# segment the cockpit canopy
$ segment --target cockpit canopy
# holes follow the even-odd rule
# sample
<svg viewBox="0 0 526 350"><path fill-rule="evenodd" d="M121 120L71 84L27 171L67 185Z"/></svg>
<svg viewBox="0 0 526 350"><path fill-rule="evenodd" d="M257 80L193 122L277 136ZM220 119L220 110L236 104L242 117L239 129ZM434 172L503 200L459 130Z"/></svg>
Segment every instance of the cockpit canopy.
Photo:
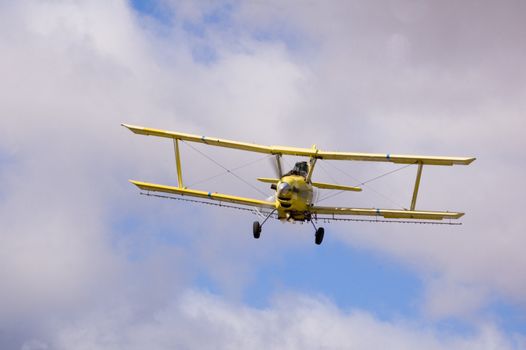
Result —
<svg viewBox="0 0 526 350"><path fill-rule="evenodd" d="M293 175L297 175L305 177L308 175L308 163L306 162L296 162L295 165L292 170L288 172L285 176Z"/></svg>

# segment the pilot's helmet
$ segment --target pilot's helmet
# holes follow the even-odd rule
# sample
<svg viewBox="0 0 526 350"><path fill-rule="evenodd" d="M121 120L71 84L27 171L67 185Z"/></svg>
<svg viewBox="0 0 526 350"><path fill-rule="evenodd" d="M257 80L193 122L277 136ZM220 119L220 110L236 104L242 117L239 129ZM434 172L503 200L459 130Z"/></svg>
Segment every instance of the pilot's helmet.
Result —
<svg viewBox="0 0 526 350"><path fill-rule="evenodd" d="M307 162L297 162L294 167L294 170L298 175L305 176L308 174L308 166Z"/></svg>

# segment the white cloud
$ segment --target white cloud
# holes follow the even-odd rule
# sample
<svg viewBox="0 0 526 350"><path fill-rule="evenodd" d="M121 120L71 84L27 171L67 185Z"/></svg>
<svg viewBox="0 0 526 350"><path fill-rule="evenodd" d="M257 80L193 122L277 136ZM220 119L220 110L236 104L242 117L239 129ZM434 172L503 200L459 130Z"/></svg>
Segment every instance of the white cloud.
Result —
<svg viewBox="0 0 526 350"><path fill-rule="evenodd" d="M309 299L290 308L278 305L269 310L244 309L197 293L177 301L166 313L154 313L159 320L148 323L129 305L148 298L141 312L151 314L189 284L198 269L205 269L233 300L251 279L251 267L299 242L279 236L280 246L262 240L259 254L247 248L244 231L212 213L198 222L192 221L193 209L174 209L172 203L142 202L126 181L128 177L172 179L173 159L167 144L133 136L118 125L126 122L265 143L284 143L306 147L311 143L340 150L438 153L479 156L479 160L467 169L426 169L419 205L468 211L463 228L353 226L357 233L348 233L349 226L335 225L335 236L350 244L387 253L412 266L422 276L428 289L424 309L433 317L476 314L495 293L513 302L523 303L526 299L523 223L520 216L526 196L520 184L524 174L522 159L525 89L519 58L525 54L524 45L515 40L524 28L510 4L475 9L472 2L451 15L451 1L443 5L392 1L369 5L334 3L328 6L310 2L303 6L291 1L275 7L252 2L233 6L232 30L209 32L199 39L185 33L179 21L166 28L134 15L126 1L22 1L0 4L0 94L5 97L1 105L0 151L14 161L1 164L0 219L2 226L0 250L1 320L10 330L9 318L14 315L31 325L18 330L26 340L50 310L58 309L77 324L58 331L57 343L65 348L80 339L103 348L116 344L145 344L159 332L160 349L171 342L194 345L193 328L171 334L172 323L197 319L196 327L207 319L201 305L208 305L216 314L208 315L211 335L229 344L265 346L276 322L284 327L283 342L293 347L307 340L335 345L334 339L355 340L367 347L387 341L376 334L391 333L397 344L457 348L511 346L494 327L481 327L476 338L443 340L430 329L420 335L418 327L393 325L359 313L343 314L332 305ZM180 232L182 238L195 237L187 252L173 242L158 242L154 232L170 226L185 231L191 221L192 232ZM204 64L193 61L192 47L205 44L217 52L217 60ZM185 3L178 15L201 21L203 12L193 3ZM141 218L136 230L115 228L117 220L134 215ZM75 315L102 303L111 310L85 318ZM341 325L332 338L318 333L326 324L316 318ZM247 28L270 31L269 40L258 40ZM387 187L395 198L404 198L408 188ZM200 165L184 171L187 177L209 169ZM266 328L252 337L253 328L260 316ZM27 342L25 348L42 348L48 339ZM209 227L219 227L225 239L210 232ZM466 16L476 29L460 26ZM356 323L362 332L346 333ZM228 338L233 329L240 331L239 337ZM126 340L117 332L121 327L127 331ZM123 304L110 305L123 294ZM233 165L243 156L232 155ZM138 249L144 256L132 257Z"/></svg>
<svg viewBox="0 0 526 350"><path fill-rule="evenodd" d="M4 54L0 58L0 92L5 98L1 106L0 153L8 155L9 162L1 163L0 174L3 183L0 206L1 235L0 262L1 343L7 347L18 347L20 341L45 332L48 319L72 319L95 306L111 308L120 297L132 303L149 300L141 309L156 307L193 279L200 269L204 269L235 295L250 277L250 265L262 257L247 255L234 241L239 235L224 239L195 240L200 231L209 236L215 220L195 222L192 210L186 213L187 220L202 228L181 234L195 239L189 249L203 257L202 264L171 242L164 242L156 231L174 227L182 231L181 218L174 217L173 203L148 202L154 206L144 207L127 180L133 175L153 178L160 171L147 165L159 163L165 173L174 171L170 150L136 138L119 124L127 122L207 132L215 129L218 134L230 130L232 138L244 132L237 115L246 115L259 133L268 134L281 113L298 101L294 85L301 76L300 70L287 60L285 50L279 45L253 45L252 52L224 53L229 56L218 65L207 67L192 61L188 44L169 41L182 35L176 31L169 38L159 39L142 27L125 1L73 2L42 2L25 1L0 5L0 45ZM124 217L138 217L137 229L115 227ZM42 347L39 339L26 342L25 348ZM226 261L221 257L227 246L235 250ZM160 149L166 150L170 161L166 166ZM267 106L254 113L253 104ZM237 288L227 281L239 281Z"/></svg>
<svg viewBox="0 0 526 350"><path fill-rule="evenodd" d="M226 302L208 294L194 291L186 293L166 308L138 321L127 312L102 312L60 329L51 346L58 349L139 349L152 346L157 349L182 348L203 348L226 349L236 348L257 349L319 349L323 348L338 349L388 348L393 349L423 348L430 349L517 349L524 345L524 340L519 337L512 341L490 324L480 324L474 332L466 335L453 335L431 328L419 326L403 320L392 322L381 321L369 314L361 311L343 312L328 301L299 295L289 295L278 298L270 308L256 309Z"/></svg>
<svg viewBox="0 0 526 350"><path fill-rule="evenodd" d="M478 157L477 161L467 168L425 169L417 208L460 210L467 212L464 226L453 228L416 226L394 227L356 225L339 229L339 237L350 244L388 252L421 272L424 276L442 276L448 283L437 285L434 277L428 278L430 308L444 307L441 314L464 314L466 308L455 300L455 291L468 289L474 293L471 309L476 310L496 294L521 305L526 301L526 287L522 273L526 268L526 260L521 248L526 242L523 233L525 229L521 211L525 204L526 193L520 184L525 173L522 151L526 145L520 132L526 126L524 117L526 90L523 70L517 70L526 54L526 48L520 36L526 34L526 27L514 2L443 2L380 1L372 3L351 2L326 4L293 2L266 7L254 2L241 7L250 24L259 29L270 23L287 22L287 29L307 33L317 46L310 54L307 64L311 79L303 85L302 117L312 123L312 133L306 132L306 138L316 139L337 149L397 153L424 153ZM414 174L378 186L398 201L408 203ZM357 173L357 166L349 164L347 171ZM452 299L444 304L447 294ZM433 296L440 296L441 300L433 300Z"/></svg>

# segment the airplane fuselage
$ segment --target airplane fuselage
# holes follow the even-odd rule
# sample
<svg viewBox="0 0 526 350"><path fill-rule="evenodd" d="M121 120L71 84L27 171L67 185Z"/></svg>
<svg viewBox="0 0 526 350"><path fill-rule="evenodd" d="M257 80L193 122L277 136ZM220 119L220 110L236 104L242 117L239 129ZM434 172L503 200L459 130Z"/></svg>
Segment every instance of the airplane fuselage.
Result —
<svg viewBox="0 0 526 350"><path fill-rule="evenodd" d="M279 220L301 221L310 220L310 207L312 206L313 194L313 187L302 175L288 175L282 177L276 185L276 206Z"/></svg>

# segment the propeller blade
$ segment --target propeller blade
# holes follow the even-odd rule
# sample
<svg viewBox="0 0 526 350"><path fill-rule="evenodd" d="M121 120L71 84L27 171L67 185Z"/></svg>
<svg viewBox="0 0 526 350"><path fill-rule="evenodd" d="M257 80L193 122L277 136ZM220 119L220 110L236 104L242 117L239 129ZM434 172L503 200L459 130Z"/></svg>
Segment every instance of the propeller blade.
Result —
<svg viewBox="0 0 526 350"><path fill-rule="evenodd" d="M275 159L269 158L271 162L272 166L272 167L277 178L280 179L283 175L283 173L282 168L283 170L281 159L281 155L277 154L276 156L275 154Z"/></svg>

